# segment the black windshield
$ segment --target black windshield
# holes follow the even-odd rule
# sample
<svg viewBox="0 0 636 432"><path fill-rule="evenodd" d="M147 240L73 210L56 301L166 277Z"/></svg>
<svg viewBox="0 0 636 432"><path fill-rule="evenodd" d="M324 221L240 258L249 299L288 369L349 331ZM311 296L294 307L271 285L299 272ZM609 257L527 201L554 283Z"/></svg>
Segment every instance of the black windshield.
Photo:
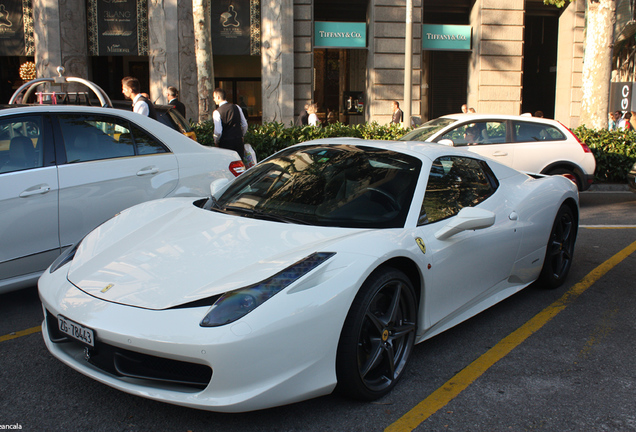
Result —
<svg viewBox="0 0 636 432"><path fill-rule="evenodd" d="M265 214L288 222L327 226L374 228L387 228L400 227L404 225L421 166L420 159L392 151L360 146L342 145L312 145L285 149L237 178L218 200L219 207L227 212L249 217L265 218ZM240 211L239 208L254 211Z"/></svg>

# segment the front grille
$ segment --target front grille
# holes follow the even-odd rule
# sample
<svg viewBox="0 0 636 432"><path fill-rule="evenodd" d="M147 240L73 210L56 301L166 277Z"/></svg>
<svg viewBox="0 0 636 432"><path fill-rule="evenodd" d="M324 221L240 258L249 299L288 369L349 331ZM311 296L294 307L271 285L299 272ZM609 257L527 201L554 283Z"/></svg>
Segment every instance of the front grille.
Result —
<svg viewBox="0 0 636 432"><path fill-rule="evenodd" d="M212 370L209 366L193 363L180 361L144 354L117 347L101 342L96 334L95 348L89 347L67 336L58 329L57 318L47 311L47 326L51 342L70 344L83 348L89 363L110 374L117 376L174 384L192 389L204 389L209 384L212 374Z"/></svg>

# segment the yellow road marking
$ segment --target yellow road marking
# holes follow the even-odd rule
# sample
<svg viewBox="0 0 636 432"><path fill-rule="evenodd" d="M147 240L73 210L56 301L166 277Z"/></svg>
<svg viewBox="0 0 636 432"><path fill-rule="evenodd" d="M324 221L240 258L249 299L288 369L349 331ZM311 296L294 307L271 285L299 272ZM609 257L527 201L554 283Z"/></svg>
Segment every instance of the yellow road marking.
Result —
<svg viewBox="0 0 636 432"><path fill-rule="evenodd" d="M531 319L514 332L503 339L496 345L457 374L399 419L384 430L387 432L404 432L413 430L437 411L445 406L492 366L542 327L609 271L630 255L636 251L636 242L634 242L594 269L560 298Z"/></svg>
<svg viewBox="0 0 636 432"><path fill-rule="evenodd" d="M609 271L630 255L636 251L636 241L594 269L560 298L542 311L514 332L509 335L492 348L461 371L399 419L384 430L388 432L398 432L411 431L428 418L446 405L497 362L505 356L548 322ZM0 337L0 343L42 331L41 326L31 328L6 335Z"/></svg>
<svg viewBox="0 0 636 432"><path fill-rule="evenodd" d="M597 230L608 229L636 229L636 225L580 225L579 228L593 229Z"/></svg>
<svg viewBox="0 0 636 432"><path fill-rule="evenodd" d="M38 327L33 327L28 329L8 334L9 335L0 336L0 343L3 342L21 337L29 335L35 333L41 332L41 326L36 326Z"/></svg>

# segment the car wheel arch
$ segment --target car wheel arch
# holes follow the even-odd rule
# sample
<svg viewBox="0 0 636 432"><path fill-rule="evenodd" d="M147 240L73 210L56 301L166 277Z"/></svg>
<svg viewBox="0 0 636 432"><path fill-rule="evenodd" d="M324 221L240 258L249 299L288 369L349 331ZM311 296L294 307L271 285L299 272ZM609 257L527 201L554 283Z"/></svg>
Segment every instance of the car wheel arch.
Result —
<svg viewBox="0 0 636 432"><path fill-rule="evenodd" d="M356 399L371 401L389 392L401 377L411 355L417 332L420 292L419 272L415 263L408 258L396 257L380 264L366 277L358 290L345 319L338 342L336 359L337 391ZM397 297L389 293L396 289ZM374 315L378 318L368 318ZM389 361L386 357L394 359ZM373 306L374 312L370 313ZM389 302L385 300L391 298Z"/></svg>
<svg viewBox="0 0 636 432"><path fill-rule="evenodd" d="M394 268L402 272L408 277L414 288L417 296L418 301L422 298L422 286L423 288L422 276L416 263L411 259L404 257L395 257L383 263L380 267L386 266Z"/></svg>
<svg viewBox="0 0 636 432"><path fill-rule="evenodd" d="M563 205L567 205L569 207L573 214L577 228L577 232L578 230L579 216L579 210L576 201L572 198L567 198L563 203Z"/></svg>
<svg viewBox="0 0 636 432"><path fill-rule="evenodd" d="M400 271L407 277L413 286L417 300L418 306L417 308L419 313L421 300L424 294L422 291L424 288L424 284L423 277L416 263L412 259L405 257L394 257L380 264L366 276L358 288L358 291L354 294L354 298L357 295L365 281L366 281L375 275L374 274L387 267Z"/></svg>
<svg viewBox="0 0 636 432"><path fill-rule="evenodd" d="M364 283L369 279L382 270L387 268L397 270L403 273L409 280L415 290L417 305L417 312L420 313L420 308L422 299L424 296L424 292L423 292L425 285L422 274L416 263L412 259L405 257L394 257L384 262L383 262L373 269L363 280L354 296L357 296ZM420 325L419 320L417 325Z"/></svg>
<svg viewBox="0 0 636 432"><path fill-rule="evenodd" d="M555 289L563 284L570 270L571 266L578 229L578 223L579 217L576 203L570 197L560 205L556 214L554 220L547 243L544 261L542 265L541 272L537 280L540 285L550 289Z"/></svg>
<svg viewBox="0 0 636 432"><path fill-rule="evenodd" d="M585 174L582 168L576 164L568 161L558 161L550 164L543 168L540 173L541 174L551 175L550 173L560 170L566 170L574 174L577 178L579 184L583 184Z"/></svg>

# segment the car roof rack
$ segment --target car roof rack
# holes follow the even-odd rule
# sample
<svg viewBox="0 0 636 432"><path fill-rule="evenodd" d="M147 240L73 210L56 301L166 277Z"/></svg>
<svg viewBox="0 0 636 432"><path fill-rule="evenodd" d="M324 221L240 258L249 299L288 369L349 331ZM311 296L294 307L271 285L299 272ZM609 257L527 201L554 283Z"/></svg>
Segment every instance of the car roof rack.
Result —
<svg viewBox="0 0 636 432"><path fill-rule="evenodd" d="M113 107L112 102L106 93L96 84L83 78L75 77L64 77L65 68L58 65L57 70L59 76L54 78L38 78L30 81L24 84L17 89L9 100L9 104L16 104L20 101L27 101L35 93L38 98L38 102L42 104L47 99L46 103L59 104L69 103L69 96L75 96L75 100L78 101L84 96L88 102L88 92L39 92L35 92L38 86L45 83L65 84L70 83L77 83L82 84L89 88L97 97L102 107Z"/></svg>

